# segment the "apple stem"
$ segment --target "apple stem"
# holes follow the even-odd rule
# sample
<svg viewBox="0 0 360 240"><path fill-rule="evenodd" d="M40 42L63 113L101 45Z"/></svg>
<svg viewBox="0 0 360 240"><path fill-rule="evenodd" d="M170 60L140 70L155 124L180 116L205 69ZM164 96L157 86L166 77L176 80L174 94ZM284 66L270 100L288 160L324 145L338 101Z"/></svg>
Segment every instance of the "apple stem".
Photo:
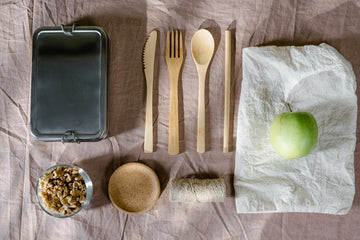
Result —
<svg viewBox="0 0 360 240"><path fill-rule="evenodd" d="M286 104L288 107L291 113L292 112L293 112L291 107L289 103L286 103Z"/></svg>

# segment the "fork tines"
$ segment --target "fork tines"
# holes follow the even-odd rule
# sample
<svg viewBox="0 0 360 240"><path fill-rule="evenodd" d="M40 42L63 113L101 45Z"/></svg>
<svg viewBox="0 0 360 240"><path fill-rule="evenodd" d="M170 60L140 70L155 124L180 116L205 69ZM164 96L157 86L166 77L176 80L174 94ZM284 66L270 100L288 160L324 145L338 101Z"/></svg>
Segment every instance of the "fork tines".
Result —
<svg viewBox="0 0 360 240"><path fill-rule="evenodd" d="M166 51L166 55L170 58L177 58L181 57L181 54L183 49L182 36L182 32L178 30L173 30L170 32L171 31L167 31L167 42L166 47L167 45Z"/></svg>

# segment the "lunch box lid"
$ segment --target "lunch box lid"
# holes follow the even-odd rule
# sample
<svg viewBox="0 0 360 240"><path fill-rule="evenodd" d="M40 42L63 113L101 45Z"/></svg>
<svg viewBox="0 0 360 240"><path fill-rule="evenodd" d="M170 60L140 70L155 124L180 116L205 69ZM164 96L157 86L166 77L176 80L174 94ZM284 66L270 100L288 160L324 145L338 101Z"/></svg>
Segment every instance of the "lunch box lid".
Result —
<svg viewBox="0 0 360 240"><path fill-rule="evenodd" d="M108 79L107 72L108 38L106 32L99 27L87 26L76 26L70 27L41 27L34 32L33 39L32 64L31 95L31 111L30 122L31 132L35 138L41 141L57 141L68 142L97 141L106 137L108 130Z"/></svg>

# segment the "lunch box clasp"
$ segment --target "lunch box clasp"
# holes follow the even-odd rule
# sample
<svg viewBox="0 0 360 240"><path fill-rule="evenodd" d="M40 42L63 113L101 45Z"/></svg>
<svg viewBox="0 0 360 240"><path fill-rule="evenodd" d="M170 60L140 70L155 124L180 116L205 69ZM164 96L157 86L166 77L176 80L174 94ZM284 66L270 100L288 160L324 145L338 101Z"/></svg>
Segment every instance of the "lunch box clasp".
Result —
<svg viewBox="0 0 360 240"><path fill-rule="evenodd" d="M61 142L63 143L68 142L73 142L80 143L80 140L79 140L75 131L70 130L68 131L67 131L63 134ZM66 138L69 136L73 138L72 139L70 138L71 139Z"/></svg>
<svg viewBox="0 0 360 240"><path fill-rule="evenodd" d="M70 31L66 31L65 29L65 25L63 24L61 24L61 28L64 34L67 35L72 35L72 32L76 31L75 30L75 24L76 26L75 22L72 26Z"/></svg>

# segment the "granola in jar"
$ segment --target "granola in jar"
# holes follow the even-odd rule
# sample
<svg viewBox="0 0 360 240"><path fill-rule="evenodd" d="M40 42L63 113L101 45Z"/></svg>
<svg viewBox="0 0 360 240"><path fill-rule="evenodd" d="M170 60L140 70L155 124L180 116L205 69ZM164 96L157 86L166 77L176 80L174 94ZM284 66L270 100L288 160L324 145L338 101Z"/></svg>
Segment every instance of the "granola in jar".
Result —
<svg viewBox="0 0 360 240"><path fill-rule="evenodd" d="M86 187L85 182L78 169L73 167L65 166L58 166L45 173L39 180L39 200L41 201L42 205L48 212L63 216L71 215L79 210L85 202L87 191Z"/></svg>

